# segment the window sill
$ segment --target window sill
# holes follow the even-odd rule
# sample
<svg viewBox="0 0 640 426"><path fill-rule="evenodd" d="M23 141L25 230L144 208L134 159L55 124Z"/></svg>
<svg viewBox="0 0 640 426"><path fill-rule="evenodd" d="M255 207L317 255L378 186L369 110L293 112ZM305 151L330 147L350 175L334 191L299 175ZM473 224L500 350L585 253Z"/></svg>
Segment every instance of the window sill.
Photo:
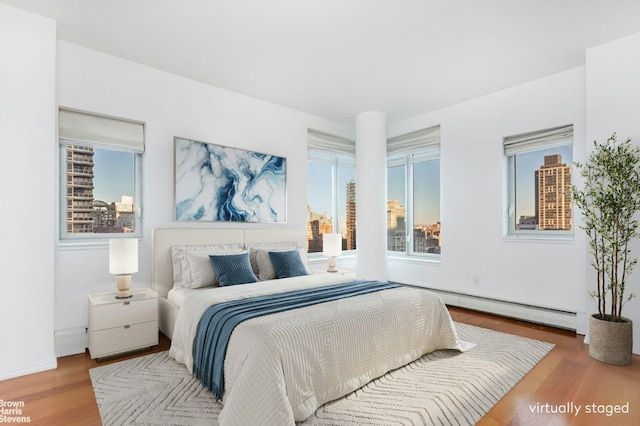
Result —
<svg viewBox="0 0 640 426"><path fill-rule="evenodd" d="M63 251L88 250L101 250L105 249L109 247L109 239L93 239L89 240L59 240L56 246L58 250ZM148 245L146 241L139 237L138 236L139 243L139 247L145 247Z"/></svg>
<svg viewBox="0 0 640 426"><path fill-rule="evenodd" d="M387 252L387 259L393 261L397 261L405 263L418 264L424 264L441 265L441 256L424 256L406 255L396 254L391 252Z"/></svg>
<svg viewBox="0 0 640 426"><path fill-rule="evenodd" d="M575 241L575 235L553 236L540 236L528 234L515 235L513 234L511 235L507 235L503 237L503 241L509 243L527 243L550 244L573 244Z"/></svg>

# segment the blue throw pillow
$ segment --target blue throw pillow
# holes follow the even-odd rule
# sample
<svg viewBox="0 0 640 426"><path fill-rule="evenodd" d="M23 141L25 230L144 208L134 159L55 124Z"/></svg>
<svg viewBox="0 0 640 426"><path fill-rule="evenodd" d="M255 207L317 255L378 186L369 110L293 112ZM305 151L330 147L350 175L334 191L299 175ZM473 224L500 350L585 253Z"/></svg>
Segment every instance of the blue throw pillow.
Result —
<svg viewBox="0 0 640 426"><path fill-rule="evenodd" d="M289 251L270 251L269 254L270 259L276 273L277 278L286 278L305 275L308 275L308 271L302 261L298 250L293 250Z"/></svg>
<svg viewBox="0 0 640 426"><path fill-rule="evenodd" d="M217 255L209 255L210 260L214 270L219 280L219 286L227 286L240 284L251 283L259 281L253 272L250 263L248 253L238 253L240 254Z"/></svg>

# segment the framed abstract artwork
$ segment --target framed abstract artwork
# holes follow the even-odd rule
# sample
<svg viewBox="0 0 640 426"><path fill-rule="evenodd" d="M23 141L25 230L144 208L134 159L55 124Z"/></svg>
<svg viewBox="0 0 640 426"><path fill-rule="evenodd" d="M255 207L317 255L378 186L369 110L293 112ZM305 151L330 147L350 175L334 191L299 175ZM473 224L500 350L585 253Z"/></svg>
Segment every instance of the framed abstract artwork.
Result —
<svg viewBox="0 0 640 426"><path fill-rule="evenodd" d="M175 221L218 221L272 223L286 223L286 158L224 146L175 137L174 170Z"/></svg>

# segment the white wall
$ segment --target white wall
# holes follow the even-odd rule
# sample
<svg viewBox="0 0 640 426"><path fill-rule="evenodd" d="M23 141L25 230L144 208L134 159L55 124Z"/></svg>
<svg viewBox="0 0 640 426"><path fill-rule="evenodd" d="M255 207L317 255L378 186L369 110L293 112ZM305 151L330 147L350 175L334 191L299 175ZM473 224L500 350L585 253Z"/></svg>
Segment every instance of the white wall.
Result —
<svg viewBox="0 0 640 426"><path fill-rule="evenodd" d="M0 53L6 66L0 67L0 121L3 153L0 157L0 177L5 182L21 182L4 186L3 199L10 201L0 204L0 237L5 248L2 264L4 305L0 312L0 322L12 325L3 329L3 343L0 347L0 379L54 367L53 331L86 327L87 293L113 290L113 277L107 273L107 246L65 246L56 244L57 223L41 212L57 211L57 174L56 105L143 121L146 125L147 149L144 159L144 240L140 253L140 272L134 276L134 287L150 285L150 232L154 227L203 225L173 223L173 136L180 136L281 155L288 158L288 223L280 226L286 228L306 226L306 140L308 127L354 139L354 128L213 87L62 41L55 42L55 22L0 3ZM613 129L640 141L636 113L640 104L635 76L640 75L639 36L633 36L587 51L587 67L578 68L389 126L390 137L437 124L442 128L442 186L443 250L441 263L426 264L396 260L389 261L389 279L420 285L579 312L582 316L591 309L586 297L588 266L586 242L579 232L571 242L516 241L503 237L505 164L502 153L503 136L570 123L574 124L574 160L584 160L587 141L608 136ZM640 321L637 299L627 308L626 315ZM632 290L638 292L638 278L632 278ZM636 354L640 340L636 326Z"/></svg>
<svg viewBox="0 0 640 426"><path fill-rule="evenodd" d="M308 127L352 138L353 128L293 110L217 88L59 40L57 59L57 103L61 106L145 122L146 146L143 163L143 222L144 242L141 246L139 272L133 276L134 287L150 286L151 268L150 237L152 228L182 226L229 226L229 223L177 223L173 221L173 137L178 136L287 157L287 189L288 207L286 224L270 224L271 227L306 229L307 212L306 208L307 132ZM108 258L106 245L80 247L58 245L55 308L55 330L83 327L87 324L87 294L98 291L112 291L115 286L115 278L108 274ZM268 226L254 224L248 226Z"/></svg>
<svg viewBox="0 0 640 426"><path fill-rule="evenodd" d="M604 142L613 132L617 133L619 141L631 136L634 146L640 146L640 34L635 34L588 50L586 57L587 70L586 77L586 106L587 128L586 133L587 147L590 153L593 140ZM640 353L640 298L636 298L623 308L623 315L634 321L634 353ZM640 270L637 265L627 284L627 294L634 293L640 296ZM586 291L595 289L596 278L591 267L587 267ZM640 240L636 239L631 246L634 257L640 256ZM587 298L588 314L595 313L596 307L591 299Z"/></svg>
<svg viewBox="0 0 640 426"><path fill-rule="evenodd" d="M56 361L53 348L54 242L54 220L48 212L54 211L54 187L55 123L55 47L56 26L54 21L0 3L0 102L0 180L2 184L2 201L0 205L0 240L2 244L0 267L2 274L2 306L0 310L0 323L2 327L0 350L0 380L56 367Z"/></svg>
<svg viewBox="0 0 640 426"><path fill-rule="evenodd" d="M571 241L536 241L524 239L506 238L504 230L506 205L505 198L506 165L503 150L503 137L568 124L574 124L574 161L584 158L584 101L585 68L581 67L515 87L389 126L390 137L437 125L441 125L441 190L442 254L440 263L422 263L391 259L389 267L389 279L422 286L575 312L584 313L585 237L579 231Z"/></svg>

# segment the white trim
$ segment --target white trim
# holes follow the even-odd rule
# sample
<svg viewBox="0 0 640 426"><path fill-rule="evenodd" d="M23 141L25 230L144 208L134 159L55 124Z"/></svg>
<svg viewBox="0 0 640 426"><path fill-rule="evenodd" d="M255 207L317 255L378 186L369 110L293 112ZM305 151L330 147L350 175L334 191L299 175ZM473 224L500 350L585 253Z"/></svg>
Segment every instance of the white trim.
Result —
<svg viewBox="0 0 640 426"><path fill-rule="evenodd" d="M87 333L85 327L76 327L71 329L57 330L54 333L54 344L56 357L60 357L83 353L84 353L87 347Z"/></svg>
<svg viewBox="0 0 640 426"><path fill-rule="evenodd" d="M20 368L10 368L0 369L0 381L13 378L27 375L57 368L57 361L55 357L47 358L25 365Z"/></svg>

